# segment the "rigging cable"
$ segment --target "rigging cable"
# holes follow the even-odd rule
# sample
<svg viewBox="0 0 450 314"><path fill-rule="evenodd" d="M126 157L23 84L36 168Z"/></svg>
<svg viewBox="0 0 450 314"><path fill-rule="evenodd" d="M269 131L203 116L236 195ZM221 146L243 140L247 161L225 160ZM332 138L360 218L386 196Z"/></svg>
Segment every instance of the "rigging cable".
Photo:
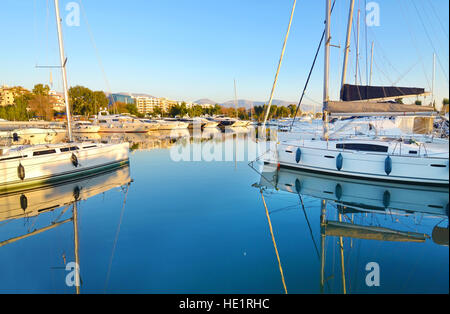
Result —
<svg viewBox="0 0 450 314"><path fill-rule="evenodd" d="M98 63L101 70L102 74L104 80L109 94L111 95L112 91L105 71L100 54L95 41L92 30L88 21L87 17L86 12L83 5L82 0L79 0L80 5L87 28L91 42L95 51ZM115 112L116 110L116 106L115 101L113 97L110 97L110 99L113 103L113 106Z"/></svg>
<svg viewBox="0 0 450 314"><path fill-rule="evenodd" d="M437 52L432 40L425 26L424 22L414 1L412 1L412 3L416 11L424 30L427 37L433 50L436 55L437 59L442 71L445 78L447 82L447 84L449 83L449 79L442 64L441 60L438 53Z"/></svg>

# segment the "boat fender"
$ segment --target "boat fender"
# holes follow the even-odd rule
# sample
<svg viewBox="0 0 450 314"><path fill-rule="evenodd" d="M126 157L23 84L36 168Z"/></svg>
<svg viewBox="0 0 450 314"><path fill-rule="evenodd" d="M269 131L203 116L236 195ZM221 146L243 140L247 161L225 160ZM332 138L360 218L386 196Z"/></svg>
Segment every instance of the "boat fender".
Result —
<svg viewBox="0 0 450 314"><path fill-rule="evenodd" d="M337 184L335 190L335 194L338 201L340 201L342 197L343 190L341 185L339 184Z"/></svg>
<svg viewBox="0 0 450 314"><path fill-rule="evenodd" d="M14 142L18 142L19 141L19 137L17 133L15 131L13 134L13 140Z"/></svg>
<svg viewBox="0 0 450 314"><path fill-rule="evenodd" d="M295 188L297 193L300 194L301 190L301 183L299 179L297 178L295 182Z"/></svg>
<svg viewBox="0 0 450 314"><path fill-rule="evenodd" d="M340 170L342 169L343 165L343 157L341 153L340 152L336 159L336 166L337 170L341 171Z"/></svg>
<svg viewBox="0 0 450 314"><path fill-rule="evenodd" d="M447 246L449 245L449 230L448 226L447 228L436 226L433 228L432 235L432 241L438 245Z"/></svg>
<svg viewBox="0 0 450 314"><path fill-rule="evenodd" d="M20 197L20 205L23 211L25 211L27 209L28 205L27 197L23 194Z"/></svg>
<svg viewBox="0 0 450 314"><path fill-rule="evenodd" d="M76 186L74 189L73 194L75 202L76 201L78 201L80 196L80 192L81 190L79 186Z"/></svg>
<svg viewBox="0 0 450 314"><path fill-rule="evenodd" d="M23 165L21 164L20 163L17 170L18 172L18 177L21 178L19 179L23 181L25 177L25 170Z"/></svg>
<svg viewBox="0 0 450 314"><path fill-rule="evenodd" d="M71 157L71 161L74 166L77 167L79 166L77 165L79 165L77 156L73 153L72 153Z"/></svg>
<svg viewBox="0 0 450 314"><path fill-rule="evenodd" d="M392 160L390 156L387 156L385 160L385 171L387 175L391 175L390 174L392 171Z"/></svg>
<svg viewBox="0 0 450 314"><path fill-rule="evenodd" d="M386 189L383 195L383 204L385 208L388 208L390 204L391 196L389 191L387 190Z"/></svg>
<svg viewBox="0 0 450 314"><path fill-rule="evenodd" d="M301 159L301 151L299 147L296 152L296 159L295 159L297 163L299 163Z"/></svg>

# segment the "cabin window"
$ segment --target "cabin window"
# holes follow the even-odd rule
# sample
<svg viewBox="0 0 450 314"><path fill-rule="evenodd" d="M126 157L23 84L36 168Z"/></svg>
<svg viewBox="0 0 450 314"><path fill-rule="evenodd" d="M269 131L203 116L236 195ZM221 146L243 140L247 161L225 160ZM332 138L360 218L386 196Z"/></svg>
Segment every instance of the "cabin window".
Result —
<svg viewBox="0 0 450 314"><path fill-rule="evenodd" d="M59 149L62 151L60 152L65 152L72 151L80 149L79 148L75 146L71 147L67 147Z"/></svg>
<svg viewBox="0 0 450 314"><path fill-rule="evenodd" d="M359 151L378 152L388 152L388 146L372 144L358 143L343 143L341 144L336 144L336 149L340 149L353 150Z"/></svg>
<svg viewBox="0 0 450 314"><path fill-rule="evenodd" d="M89 146L83 147L85 149L97 147L97 145L93 145Z"/></svg>
<svg viewBox="0 0 450 314"><path fill-rule="evenodd" d="M107 123L107 121L105 120L99 120L100 123Z"/></svg>
<svg viewBox="0 0 450 314"><path fill-rule="evenodd" d="M418 152L415 150L411 150L410 149L409 154L413 154L417 155Z"/></svg>
<svg viewBox="0 0 450 314"><path fill-rule="evenodd" d="M56 153L56 150L55 149L51 149L49 150L37 151L33 152L33 156L40 156L50 154Z"/></svg>

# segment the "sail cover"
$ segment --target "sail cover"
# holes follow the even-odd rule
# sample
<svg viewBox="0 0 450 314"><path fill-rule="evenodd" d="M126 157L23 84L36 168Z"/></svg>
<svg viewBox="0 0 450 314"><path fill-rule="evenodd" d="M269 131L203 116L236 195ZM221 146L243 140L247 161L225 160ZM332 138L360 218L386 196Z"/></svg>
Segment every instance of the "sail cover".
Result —
<svg viewBox="0 0 450 314"><path fill-rule="evenodd" d="M393 99L397 98L408 97L425 94L425 90L422 88L400 87L390 86L359 86L355 85L345 84L341 91L341 99L344 101L353 101L381 99Z"/></svg>
<svg viewBox="0 0 450 314"><path fill-rule="evenodd" d="M382 113L411 113L411 112L415 113L434 112L434 108L433 107L414 105L394 103L392 102L371 102L357 101L353 102L337 101L339 102L330 101L325 109L329 113Z"/></svg>

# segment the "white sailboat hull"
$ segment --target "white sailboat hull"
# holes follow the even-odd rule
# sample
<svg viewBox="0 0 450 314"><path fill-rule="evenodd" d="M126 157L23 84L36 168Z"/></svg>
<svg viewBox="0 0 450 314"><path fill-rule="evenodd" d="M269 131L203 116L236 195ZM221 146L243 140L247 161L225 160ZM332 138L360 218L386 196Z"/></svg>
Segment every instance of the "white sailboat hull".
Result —
<svg viewBox="0 0 450 314"><path fill-rule="evenodd" d="M318 140L318 141L310 140L296 143L290 142L285 142L278 145L277 153L276 157L280 166L291 168L330 174L342 177L350 177L377 180L439 185L449 185L449 170L448 153L434 154L430 154L427 156L414 156L396 155L390 147L388 152L384 153L345 150L341 149L336 149L335 143ZM390 169L386 164L386 158L391 158L390 165ZM342 160L340 168L338 159ZM404 149L410 150L410 148L404 146Z"/></svg>
<svg viewBox="0 0 450 314"><path fill-rule="evenodd" d="M26 147L22 147L22 149L10 149L0 154L0 193L8 193L19 189L32 188L43 185L50 184L71 178L81 177L121 166L128 163L128 155L129 143L113 144L72 143L62 144L42 145ZM79 147L75 150L66 150L72 147ZM39 152L49 152L54 152L40 155Z"/></svg>

